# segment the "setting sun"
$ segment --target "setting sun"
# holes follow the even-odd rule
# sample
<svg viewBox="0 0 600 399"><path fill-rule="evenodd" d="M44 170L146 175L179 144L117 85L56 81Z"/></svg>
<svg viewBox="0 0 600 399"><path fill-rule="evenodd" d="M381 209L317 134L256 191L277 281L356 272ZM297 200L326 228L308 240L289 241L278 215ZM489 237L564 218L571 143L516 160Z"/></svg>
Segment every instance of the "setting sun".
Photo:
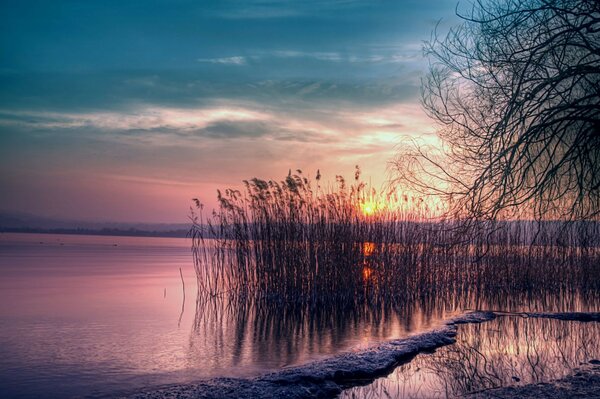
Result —
<svg viewBox="0 0 600 399"><path fill-rule="evenodd" d="M361 205L361 209L364 215L366 216L370 216L376 213L377 207L375 203L371 202L367 202Z"/></svg>
<svg viewBox="0 0 600 399"><path fill-rule="evenodd" d="M382 211L387 208L386 204L381 201L378 201L374 199L369 199L363 201L360 205L360 209L363 215L367 217L372 216Z"/></svg>

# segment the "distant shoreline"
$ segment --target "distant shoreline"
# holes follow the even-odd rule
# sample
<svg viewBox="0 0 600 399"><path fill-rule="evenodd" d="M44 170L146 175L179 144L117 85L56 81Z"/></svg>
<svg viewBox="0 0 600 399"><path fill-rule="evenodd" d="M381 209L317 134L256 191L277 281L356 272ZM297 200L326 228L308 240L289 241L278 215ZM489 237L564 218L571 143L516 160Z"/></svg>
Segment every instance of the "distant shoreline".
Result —
<svg viewBox="0 0 600 399"><path fill-rule="evenodd" d="M40 234L48 234L81 235L112 236L137 237L152 237L175 238L187 238L188 230L153 231L149 231L136 229L126 229L108 228L96 229L74 228L52 228L48 229L40 228L4 228L0 227L0 233L17 233Z"/></svg>

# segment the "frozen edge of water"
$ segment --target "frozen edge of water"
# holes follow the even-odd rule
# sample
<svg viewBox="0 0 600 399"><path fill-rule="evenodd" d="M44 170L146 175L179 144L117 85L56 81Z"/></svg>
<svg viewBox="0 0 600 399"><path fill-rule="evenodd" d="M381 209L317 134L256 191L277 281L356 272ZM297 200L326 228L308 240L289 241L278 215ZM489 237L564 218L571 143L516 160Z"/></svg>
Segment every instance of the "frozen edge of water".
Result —
<svg viewBox="0 0 600 399"><path fill-rule="evenodd" d="M592 312L564 312L562 313L525 313L525 317L538 318L548 318L568 321L572 321L589 322L593 321L597 322L600 321L600 313Z"/></svg>
<svg viewBox="0 0 600 399"><path fill-rule="evenodd" d="M401 363L406 363L420 353L434 350L440 347L454 343L458 324L479 323L494 319L497 315L492 312L482 312L476 311L466 313L446 321L442 327L406 338L390 341L369 349L337 355L327 359L284 369L252 379L218 378L194 384L179 385L167 387L157 390L137 393L127 397L132 399L167 398L200 398L204 399L228 397L252 398L257 397L284 398L328 398L336 396L344 389L369 383L377 378L388 374Z"/></svg>
<svg viewBox="0 0 600 399"><path fill-rule="evenodd" d="M493 311L488 311L498 316L518 316L526 318L540 318L553 319L567 321L594 322L600 322L600 312L515 312Z"/></svg>
<svg viewBox="0 0 600 399"><path fill-rule="evenodd" d="M126 397L132 399L177 398L179 399L192 398L206 399L227 397L252 398L260 397L279 398L333 398L344 389L368 384L377 378L387 375L399 365L410 361L419 353L431 351L456 342L457 326L461 324L486 322L500 316L516 316L536 318L548 318L569 321L600 321L600 313L592 312L534 313L524 312L516 313L493 311L471 311L448 320L439 328L409 337L390 341L369 349L337 355L327 359L284 369L252 379L226 378L218 378L193 384L176 385L138 393Z"/></svg>

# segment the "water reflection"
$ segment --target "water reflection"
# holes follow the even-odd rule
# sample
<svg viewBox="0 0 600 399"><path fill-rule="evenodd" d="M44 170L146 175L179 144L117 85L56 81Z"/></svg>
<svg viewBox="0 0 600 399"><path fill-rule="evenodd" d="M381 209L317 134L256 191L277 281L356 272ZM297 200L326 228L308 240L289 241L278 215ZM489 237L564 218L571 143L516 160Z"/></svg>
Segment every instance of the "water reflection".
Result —
<svg viewBox="0 0 600 399"><path fill-rule="evenodd" d="M273 370L286 366L295 365L344 352L372 346L380 342L404 337L433 328L444 320L467 309L499 309L517 311L563 311L568 310L587 311L599 304L596 297L583 292L570 290L561 293L533 291L505 293L473 292L429 295L422 293L411 301L387 303L377 302L366 304L360 300L355 303L341 302L321 303L317 305L302 303L279 303L275 301L256 301L224 296L211 298L198 297L190 341L190 357L203 360L206 367L231 373L240 368L260 367ZM512 335L534 342L533 339L544 339L545 335L535 335L546 331L529 324L512 325ZM472 340L480 339L488 345L493 342L492 330L486 330L484 326L468 326L462 328ZM511 349L520 344L511 342L512 338L504 331L509 327L508 320L519 323L521 319L501 319L494 328L501 329L506 336L498 345ZM483 328L483 334L478 338L479 328ZM546 321L537 321L541 325Z"/></svg>
<svg viewBox="0 0 600 399"><path fill-rule="evenodd" d="M469 324L460 326L456 344L438 349L435 354L420 354L410 363L400 366L389 377L378 379L368 386L349 389L342 394L340 398L452 398L492 388L548 381L566 376L582 363L600 357L600 324L546 319L531 319L509 316L481 324Z"/></svg>
<svg viewBox="0 0 600 399"><path fill-rule="evenodd" d="M283 295L255 293L234 289L224 283L214 296L199 288L196 309L190 343L190 357L202 358L208 367L228 371L260 365L269 369L298 364L426 330L445 319L469 309L532 312L586 311L597 308L599 293L591 283L577 274L581 265L575 262L560 265L560 276L571 274L571 284L562 284L560 277L551 284L543 284L550 277L534 275L525 280L520 273L544 267L558 254L533 254L540 249L530 249L526 254L521 246L505 247L503 252L496 248L497 256L515 261L510 266L490 259L486 265L471 264L459 258L451 265L433 263L414 270L414 277L407 271L398 272L406 277L407 288L389 295L369 295L384 286L386 255L385 247L368 241L355 246L358 251L356 262L346 273L358 273L363 283L354 287L354 291L337 295L332 299L298 297L296 301ZM195 252L195 264L200 276L198 284L200 288L208 281L202 278L225 276L219 268L239 265L230 258L231 251L218 251L214 249ZM428 254L436 259L447 259L442 255ZM528 259L526 268L521 266L524 256Z"/></svg>
<svg viewBox="0 0 600 399"><path fill-rule="evenodd" d="M227 364L229 368L246 367L259 364L274 369L286 366L299 364L350 350L365 348L380 342L427 330L449 315L441 309L435 311L425 312L418 307L385 307L380 304L366 305L333 304L314 306L303 304L283 304L237 300L231 301L224 298L199 300L191 338L191 350L198 356L209 348L214 348L212 367L222 367Z"/></svg>

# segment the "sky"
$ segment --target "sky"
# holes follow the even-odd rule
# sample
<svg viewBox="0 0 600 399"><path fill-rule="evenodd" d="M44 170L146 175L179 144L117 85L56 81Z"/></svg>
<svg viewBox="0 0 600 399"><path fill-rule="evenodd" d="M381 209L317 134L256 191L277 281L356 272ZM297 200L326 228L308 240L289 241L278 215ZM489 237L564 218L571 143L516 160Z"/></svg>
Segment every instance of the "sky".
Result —
<svg viewBox="0 0 600 399"><path fill-rule="evenodd" d="M319 169L324 177L333 179L336 174L352 177L355 165L360 165L364 178L376 186L384 183L388 175L387 167L403 141L415 138L436 143L435 128L419 105L419 84L428 66L421 49L438 22L441 30L455 23L456 0L300 0L244 0L50 1L8 0L0 2L0 211L24 212L63 219L98 221L186 222L192 198L198 198L210 208L215 204L217 188L234 187L247 178L283 179L290 169L300 169L311 177Z"/></svg>

